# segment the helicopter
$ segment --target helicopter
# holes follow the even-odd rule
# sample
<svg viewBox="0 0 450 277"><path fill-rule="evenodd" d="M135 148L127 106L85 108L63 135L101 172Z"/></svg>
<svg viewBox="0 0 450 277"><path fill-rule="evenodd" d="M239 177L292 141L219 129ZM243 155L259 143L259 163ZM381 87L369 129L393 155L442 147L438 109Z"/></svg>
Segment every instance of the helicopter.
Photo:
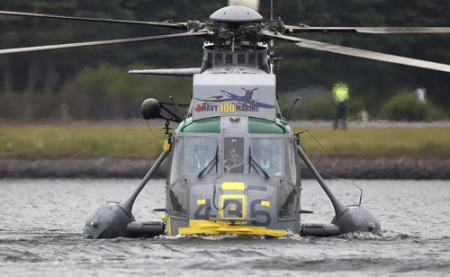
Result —
<svg viewBox="0 0 450 277"><path fill-rule="evenodd" d="M132 194L122 202L109 201L95 208L85 221L85 230L90 238L144 237L210 234L262 235L278 238L289 232L303 236L334 236L352 232L378 233L381 229L380 221L362 205L344 205L334 194L301 147L299 134L294 132L283 115L277 101L275 70L280 60L275 47L275 40L292 43L299 47L441 71L450 72L450 65L391 55L299 38L293 35L298 33L321 32L347 32L371 34L410 33L450 33L450 27L313 27L303 24L297 26L284 24L281 18L272 18L267 21L254 9L241 5L229 5L212 13L207 22L192 20L185 22L148 22L78 17L5 11L0 11L1 15L20 16L128 24L139 24L179 30L181 33L145 37L6 49L0 50L0 54L7 54L69 48L193 37L204 38L201 68L130 70L129 74L193 77L193 90L190 104L166 103L153 98L145 99L141 106L142 115L147 120L162 118L166 120L166 139L163 146L163 151ZM132 212L134 202L162 162L168 158L169 168L166 181L166 203L164 208L154 209L164 213L160 221L141 222L136 220ZM318 224L304 223L302 215L313 212L302 209L302 185L300 159L305 164L328 197L334 209L335 215L330 223ZM169 130L170 121L179 124L172 134ZM188 108L186 114L181 113L180 107Z"/></svg>

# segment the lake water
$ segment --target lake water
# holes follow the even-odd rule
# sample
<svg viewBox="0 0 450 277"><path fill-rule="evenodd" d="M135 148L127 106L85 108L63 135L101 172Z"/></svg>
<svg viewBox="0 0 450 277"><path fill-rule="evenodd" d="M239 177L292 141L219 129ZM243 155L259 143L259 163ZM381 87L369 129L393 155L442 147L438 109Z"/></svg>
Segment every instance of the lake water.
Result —
<svg viewBox="0 0 450 277"><path fill-rule="evenodd" d="M382 232L378 235L356 233L328 238L301 237L292 234L278 239L267 239L263 237L223 236L161 237L150 239L137 239L123 238L99 240L87 239L82 232L85 219L96 206L109 200L124 201L141 180L72 179L0 180L0 276L303 276L396 276L450 276L450 181L373 181L359 180L354 182L364 190L362 204L381 220ZM329 223L333 216L333 208L318 184L312 180L305 180L303 184L302 208L315 211L313 215L303 215L303 222ZM136 201L133 212L138 221L159 220L161 214L151 210L164 207L164 180L151 180ZM359 191L350 180L333 181L329 180L328 185L344 204L354 204L359 202Z"/></svg>

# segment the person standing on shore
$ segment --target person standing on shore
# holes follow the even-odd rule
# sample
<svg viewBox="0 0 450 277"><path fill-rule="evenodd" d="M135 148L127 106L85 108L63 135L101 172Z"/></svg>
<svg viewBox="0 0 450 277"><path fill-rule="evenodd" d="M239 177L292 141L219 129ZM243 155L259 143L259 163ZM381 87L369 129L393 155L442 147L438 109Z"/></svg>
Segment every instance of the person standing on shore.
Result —
<svg viewBox="0 0 450 277"><path fill-rule="evenodd" d="M337 129L339 126L339 122L341 125L342 130L347 128L346 117L346 111L347 105L350 99L349 90L349 86L344 83L340 82L336 84L333 87L332 94L333 92L333 98L336 104L337 109L336 116L333 122L333 129Z"/></svg>

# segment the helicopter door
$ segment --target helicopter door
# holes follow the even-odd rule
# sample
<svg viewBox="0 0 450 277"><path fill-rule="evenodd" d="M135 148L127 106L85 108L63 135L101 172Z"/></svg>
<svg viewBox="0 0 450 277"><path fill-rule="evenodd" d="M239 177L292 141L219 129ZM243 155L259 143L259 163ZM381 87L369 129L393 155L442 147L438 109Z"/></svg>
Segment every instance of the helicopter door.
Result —
<svg viewBox="0 0 450 277"><path fill-rule="evenodd" d="M226 174L235 174L244 173L244 138L224 138L224 151L223 172Z"/></svg>

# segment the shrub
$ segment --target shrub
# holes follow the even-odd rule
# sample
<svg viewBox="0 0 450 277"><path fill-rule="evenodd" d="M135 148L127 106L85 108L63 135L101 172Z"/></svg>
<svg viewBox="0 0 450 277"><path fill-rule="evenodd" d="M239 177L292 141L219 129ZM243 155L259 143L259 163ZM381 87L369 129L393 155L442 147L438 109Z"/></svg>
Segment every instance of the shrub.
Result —
<svg viewBox="0 0 450 277"><path fill-rule="evenodd" d="M437 120L442 119L446 117L445 112L431 103L423 103L419 101L413 93L409 92L403 92L396 95L390 99L383 105L378 114L378 118L381 119L399 121L414 121L433 120Z"/></svg>

